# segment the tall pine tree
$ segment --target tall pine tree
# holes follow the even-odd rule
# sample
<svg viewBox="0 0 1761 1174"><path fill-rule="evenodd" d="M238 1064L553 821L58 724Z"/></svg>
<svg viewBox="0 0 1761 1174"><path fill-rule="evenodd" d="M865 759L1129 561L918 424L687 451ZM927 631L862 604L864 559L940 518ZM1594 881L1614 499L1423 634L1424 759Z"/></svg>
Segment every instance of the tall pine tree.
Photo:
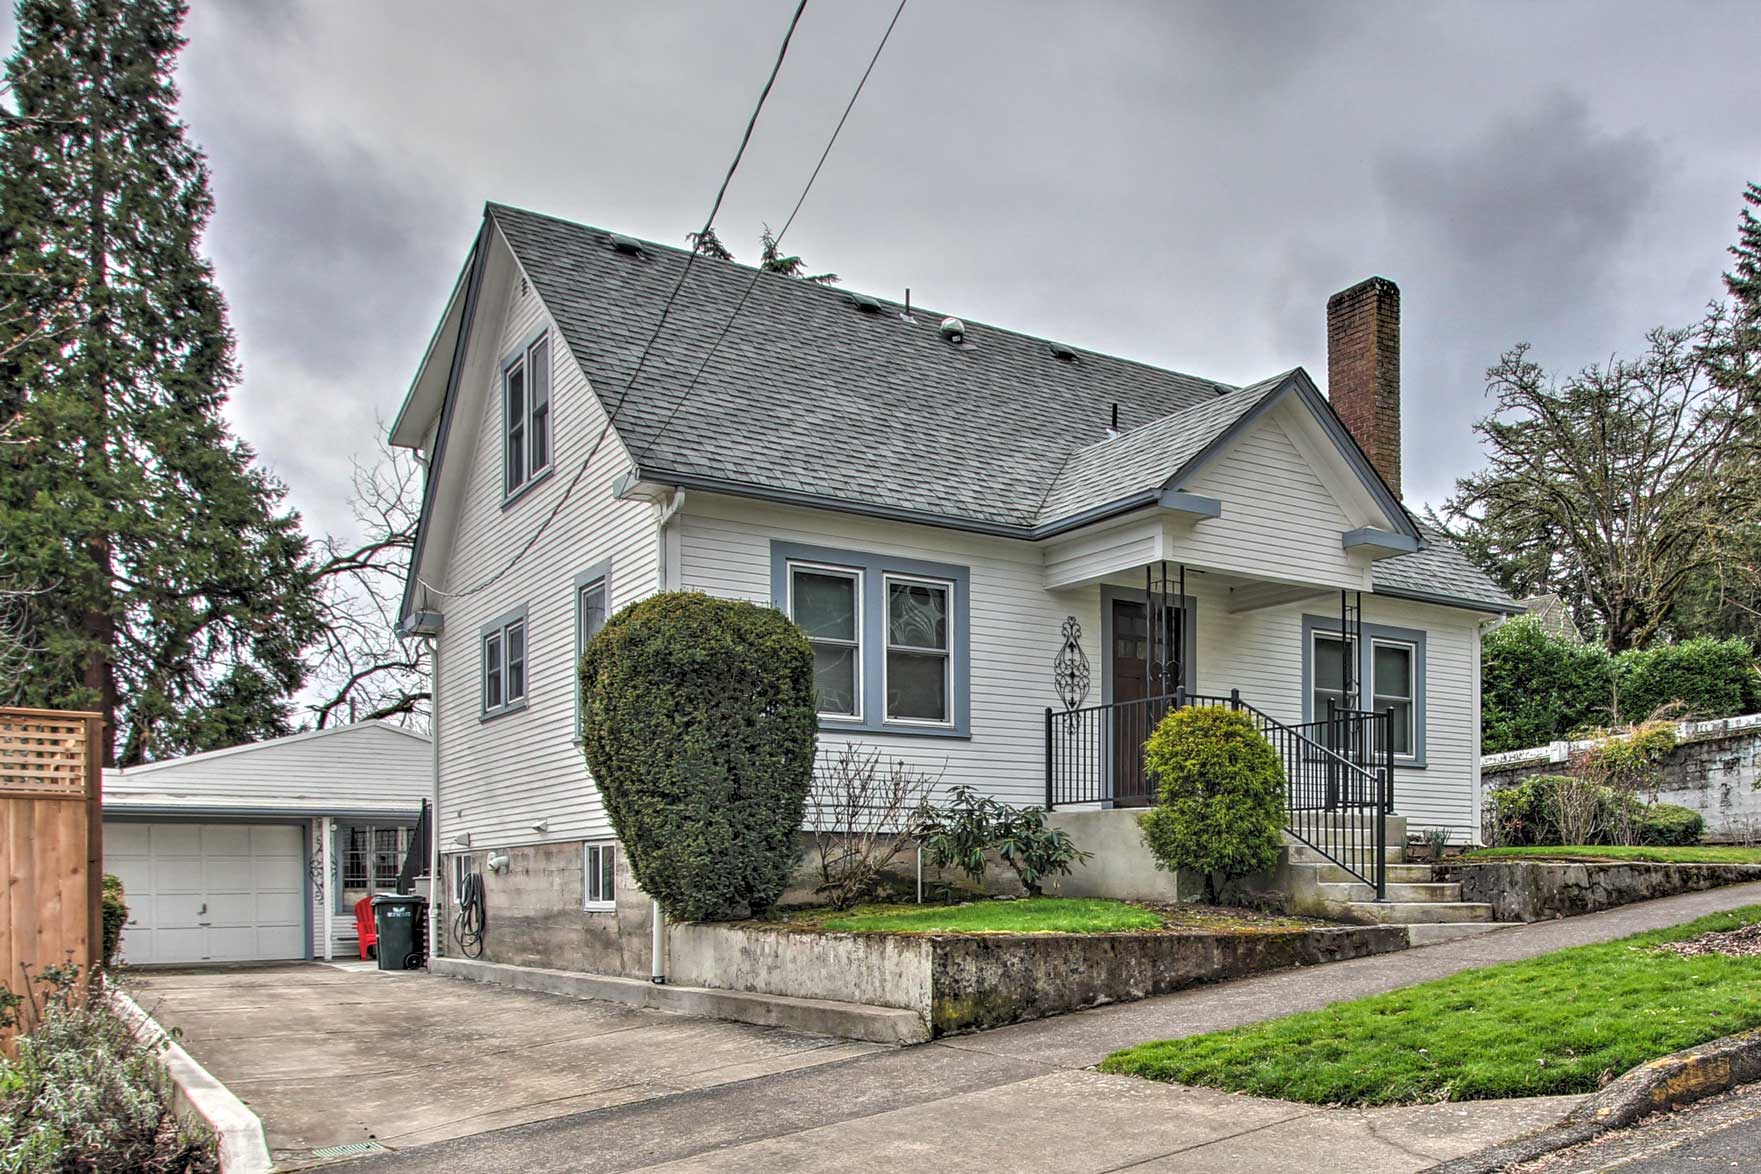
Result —
<svg viewBox="0 0 1761 1174"><path fill-rule="evenodd" d="M301 650L318 635L313 572L297 516L280 504L284 492L228 429L220 412L239 376L224 302L198 244L212 207L205 162L177 116L173 71L186 7L175 0L20 0L17 48L6 65L14 111L0 113L0 428L0 543L15 579L33 587L24 607L24 670L9 692L29 705L97 709L108 721L106 760L123 765L288 732L288 696L302 684Z"/></svg>

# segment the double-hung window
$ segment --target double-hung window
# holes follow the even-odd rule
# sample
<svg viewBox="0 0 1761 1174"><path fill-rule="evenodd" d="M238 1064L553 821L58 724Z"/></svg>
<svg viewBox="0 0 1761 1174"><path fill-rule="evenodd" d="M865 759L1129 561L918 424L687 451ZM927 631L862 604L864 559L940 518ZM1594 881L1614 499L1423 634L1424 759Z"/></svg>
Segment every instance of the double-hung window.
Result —
<svg viewBox="0 0 1761 1174"><path fill-rule="evenodd" d="M1412 757L1415 744L1415 648L1410 642L1374 639L1372 643L1373 707L1376 713L1392 712L1391 734L1394 756L1399 757Z"/></svg>
<svg viewBox="0 0 1761 1174"><path fill-rule="evenodd" d="M483 716L492 716L523 706L527 687L527 633L524 609L485 626L481 633L482 697Z"/></svg>
<svg viewBox="0 0 1761 1174"><path fill-rule="evenodd" d="M885 714L887 721L944 725L951 723L952 664L951 583L893 575L885 575L886 643L884 670Z"/></svg>
<svg viewBox="0 0 1761 1174"><path fill-rule="evenodd" d="M502 376L504 451L504 496L511 497L538 475L548 470L551 462L550 408L551 382L550 344L546 333L530 343L504 365Z"/></svg>
<svg viewBox="0 0 1761 1174"><path fill-rule="evenodd" d="M862 719L862 602L864 573L860 570L791 563L789 570L789 613L806 634L813 649L819 714L826 719Z"/></svg>
<svg viewBox="0 0 1761 1174"><path fill-rule="evenodd" d="M966 738L970 731L969 568L892 555L772 541L772 598L805 633L813 652L817 706L822 729Z"/></svg>
<svg viewBox="0 0 1761 1174"><path fill-rule="evenodd" d="M585 843L584 848L584 909L592 911L615 910L616 844L611 841Z"/></svg>
<svg viewBox="0 0 1761 1174"><path fill-rule="evenodd" d="M1355 674L1354 642L1332 633L1313 632L1312 637L1311 716L1316 722L1327 718L1331 708L1341 710L1349 708L1346 674L1348 665Z"/></svg>
<svg viewBox="0 0 1761 1174"><path fill-rule="evenodd" d="M575 670L571 674L571 688L575 694L576 738L578 742L582 735L581 688L578 678L578 670L581 659L588 645L604 626L608 616L609 600L609 563L602 563L575 578Z"/></svg>

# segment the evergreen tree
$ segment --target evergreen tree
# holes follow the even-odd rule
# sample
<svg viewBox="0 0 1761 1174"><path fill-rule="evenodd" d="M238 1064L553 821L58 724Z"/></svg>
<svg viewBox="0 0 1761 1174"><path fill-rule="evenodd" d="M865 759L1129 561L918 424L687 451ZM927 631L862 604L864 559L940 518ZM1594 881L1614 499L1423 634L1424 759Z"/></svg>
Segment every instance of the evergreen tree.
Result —
<svg viewBox="0 0 1761 1174"><path fill-rule="evenodd" d="M34 588L24 604L25 665L10 692L29 705L97 709L107 720L105 761L127 764L288 731L288 697L302 683L301 649L319 635L310 561L297 516L280 505L284 492L228 430L220 412L238 376L225 306L198 244L212 207L205 162L178 119L172 75L186 7L176 0L19 0L17 49L5 64L15 110L0 114L0 335L0 543L17 578Z"/></svg>

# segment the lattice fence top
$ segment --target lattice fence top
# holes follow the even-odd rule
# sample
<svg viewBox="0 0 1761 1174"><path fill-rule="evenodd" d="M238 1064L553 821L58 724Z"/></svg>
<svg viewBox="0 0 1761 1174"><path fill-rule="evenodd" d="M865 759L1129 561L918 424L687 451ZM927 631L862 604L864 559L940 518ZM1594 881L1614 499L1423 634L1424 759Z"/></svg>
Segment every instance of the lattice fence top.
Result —
<svg viewBox="0 0 1761 1174"><path fill-rule="evenodd" d="M85 797L87 781L87 723L84 715L37 711L0 709L0 796L51 797Z"/></svg>

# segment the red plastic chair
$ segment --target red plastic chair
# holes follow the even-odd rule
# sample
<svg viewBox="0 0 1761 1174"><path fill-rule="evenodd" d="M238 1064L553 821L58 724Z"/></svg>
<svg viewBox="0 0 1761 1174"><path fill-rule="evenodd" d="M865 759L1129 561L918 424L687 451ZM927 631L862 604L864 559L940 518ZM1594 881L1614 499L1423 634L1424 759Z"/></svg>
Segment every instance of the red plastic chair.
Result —
<svg viewBox="0 0 1761 1174"><path fill-rule="evenodd" d="M372 907L372 899L370 895L355 902L354 909L360 956L361 960L367 960L375 956L377 939L375 920Z"/></svg>

